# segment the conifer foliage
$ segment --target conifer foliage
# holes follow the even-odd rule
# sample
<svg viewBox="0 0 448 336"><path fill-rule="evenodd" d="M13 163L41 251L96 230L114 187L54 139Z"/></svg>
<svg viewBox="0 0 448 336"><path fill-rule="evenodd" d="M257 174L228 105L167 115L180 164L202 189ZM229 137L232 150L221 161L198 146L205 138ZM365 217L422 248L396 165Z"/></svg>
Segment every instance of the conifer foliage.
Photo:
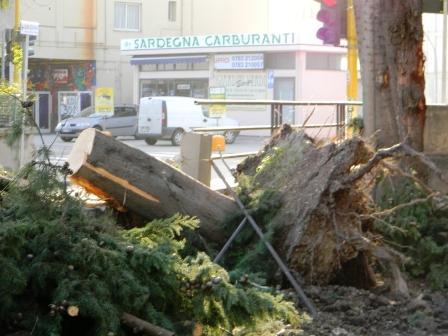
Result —
<svg viewBox="0 0 448 336"><path fill-rule="evenodd" d="M121 315L126 312L159 326L175 331L177 335L190 335L193 329L199 325L203 331L202 335L220 335L225 330L232 330L237 327L253 326L262 321L275 319L290 323L298 323L298 316L292 304L284 301L280 297L238 284L230 283L227 271L211 262L207 255L200 253L184 256L185 239L180 238L182 231L195 229L199 223L195 218L176 216L166 219L156 220L141 228L123 230L115 226L112 215L98 215L91 211L87 211L78 200L67 192L64 173L48 164L34 163L21 173L0 197L0 330L8 335L18 331L26 331L35 336L65 335L127 335L137 331L127 329L120 322Z"/></svg>

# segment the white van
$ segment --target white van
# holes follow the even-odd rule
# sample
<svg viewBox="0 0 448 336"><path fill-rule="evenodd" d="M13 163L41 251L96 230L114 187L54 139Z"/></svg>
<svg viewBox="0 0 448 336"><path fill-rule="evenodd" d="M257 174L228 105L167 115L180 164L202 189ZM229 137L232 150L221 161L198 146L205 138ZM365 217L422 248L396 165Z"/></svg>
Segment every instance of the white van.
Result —
<svg viewBox="0 0 448 336"><path fill-rule="evenodd" d="M147 97L141 98L139 108L137 133L136 138L143 139L151 146L161 139L170 139L173 145L180 145L184 133L192 131L193 128L206 127L233 127L238 126L238 122L233 119L225 117L213 118L206 116L207 109L201 105L195 104L195 98L185 97ZM227 143L233 143L238 135L239 131L225 131L223 134Z"/></svg>

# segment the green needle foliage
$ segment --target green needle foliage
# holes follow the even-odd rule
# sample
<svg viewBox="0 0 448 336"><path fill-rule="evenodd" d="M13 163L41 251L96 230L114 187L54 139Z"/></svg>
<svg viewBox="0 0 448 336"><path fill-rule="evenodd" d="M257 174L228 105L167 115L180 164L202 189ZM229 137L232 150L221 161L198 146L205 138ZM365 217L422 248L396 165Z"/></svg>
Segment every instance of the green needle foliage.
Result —
<svg viewBox="0 0 448 336"><path fill-rule="evenodd" d="M155 220L143 227L124 231L115 226L112 214L100 215L93 211L87 211L78 200L68 194L65 185L66 172L61 176L60 169L37 163L23 170L7 190L0 193L0 330L7 334L19 331L31 331L33 336L72 335L131 335L132 331L123 326L120 321L121 313L126 312L159 326L176 331L177 335L191 335L192 329L199 325L203 330L203 335L220 335L237 328L242 336L241 329L259 327L264 322L280 321L297 324L299 316L290 302L283 301L282 297L257 290L246 284L232 284L226 271L210 261L209 257L203 253L182 257L186 242L181 235L183 230L191 230L197 227L198 221L194 218L177 215L171 218ZM71 305L79 308L79 316L69 316L68 309Z"/></svg>
<svg viewBox="0 0 448 336"><path fill-rule="evenodd" d="M406 264L406 270L412 277L425 280L435 289L448 289L448 207L437 205L430 200L427 202L418 204L411 207L403 208L384 220L379 220L375 222L376 229L384 236L385 241L408 257L410 261ZM397 185L387 184L386 180L382 182L383 194L378 203L381 209L392 208L400 204L404 204L418 198L425 198L426 196L419 186L412 181L403 179Z"/></svg>

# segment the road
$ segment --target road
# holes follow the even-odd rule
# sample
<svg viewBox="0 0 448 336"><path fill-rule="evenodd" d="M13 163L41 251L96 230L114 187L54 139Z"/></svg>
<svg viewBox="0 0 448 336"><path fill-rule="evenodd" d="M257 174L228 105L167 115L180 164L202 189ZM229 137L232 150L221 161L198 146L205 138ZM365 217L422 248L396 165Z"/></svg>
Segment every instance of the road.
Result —
<svg viewBox="0 0 448 336"><path fill-rule="evenodd" d="M132 138L120 137L117 139L130 146L140 150L157 158L163 161L180 159L180 147L172 146L170 141L159 141L154 145L148 145L142 140L136 140ZM51 161L55 164L63 164L66 160L73 146L74 142L64 142L54 134L43 134L43 140L46 146L51 146ZM234 144L227 144L223 154L233 154L253 152L259 151L263 146L267 138L255 136L239 136ZM212 177L211 186L214 190L225 188L224 182L220 180L216 173L212 169ZM220 160L216 161L219 168L224 174L228 182L232 184L234 183L231 175ZM230 168L234 168L245 158L234 158L230 159L225 159ZM42 139L36 134L34 141L36 149L42 148Z"/></svg>

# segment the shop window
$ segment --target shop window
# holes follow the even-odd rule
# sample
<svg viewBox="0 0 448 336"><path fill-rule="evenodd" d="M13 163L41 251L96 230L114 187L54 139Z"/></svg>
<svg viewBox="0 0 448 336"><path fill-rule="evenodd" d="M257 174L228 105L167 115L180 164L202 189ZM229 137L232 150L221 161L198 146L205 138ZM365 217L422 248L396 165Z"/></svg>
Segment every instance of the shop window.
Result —
<svg viewBox="0 0 448 336"><path fill-rule="evenodd" d="M140 65L140 71L145 72L150 72L157 71L157 64L142 64L144 65Z"/></svg>
<svg viewBox="0 0 448 336"><path fill-rule="evenodd" d="M114 28L118 30L139 31L140 29L140 12L141 8L139 3L115 2L114 23Z"/></svg>
<svg viewBox="0 0 448 336"><path fill-rule="evenodd" d="M340 54L322 53L306 53L306 70L324 70L337 71L341 71L345 70L346 66L346 57Z"/></svg>
<svg viewBox="0 0 448 336"><path fill-rule="evenodd" d="M140 90L141 97L156 96L187 96L201 98L207 98L208 88L208 79L184 79L180 80L172 79L162 79L158 80L150 79L144 79L146 80L141 80L140 84L141 92Z"/></svg>
<svg viewBox="0 0 448 336"><path fill-rule="evenodd" d="M180 71L203 70L209 70L209 63L207 60L206 62L192 63L169 63L147 64L139 65L140 71L144 72L165 71Z"/></svg>
<svg viewBox="0 0 448 336"><path fill-rule="evenodd" d="M207 61L205 62L203 62L193 63L193 69L196 70L209 70L209 62Z"/></svg>
<svg viewBox="0 0 448 336"><path fill-rule="evenodd" d="M269 54L265 54L265 60L266 68L271 69L295 69L295 53L271 53Z"/></svg>
<svg viewBox="0 0 448 336"><path fill-rule="evenodd" d="M184 71L191 70L192 66L191 68L191 63L176 63L175 66L175 70L180 71Z"/></svg>
<svg viewBox="0 0 448 336"><path fill-rule="evenodd" d="M171 0L169 1L168 2L168 19L170 22L174 22L176 21L176 17L177 5L176 1Z"/></svg>
<svg viewBox="0 0 448 336"><path fill-rule="evenodd" d="M175 69L175 64L168 63L166 64L158 64L158 70L161 71L174 71Z"/></svg>

